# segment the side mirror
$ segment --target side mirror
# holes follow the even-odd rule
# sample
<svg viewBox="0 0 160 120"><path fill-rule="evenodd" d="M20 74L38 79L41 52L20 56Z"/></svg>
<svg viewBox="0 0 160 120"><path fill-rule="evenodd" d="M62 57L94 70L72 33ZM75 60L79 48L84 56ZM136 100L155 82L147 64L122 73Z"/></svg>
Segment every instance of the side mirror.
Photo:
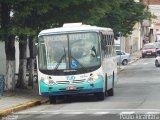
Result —
<svg viewBox="0 0 160 120"><path fill-rule="evenodd" d="M121 32L118 32L114 33L114 36L115 40L118 40L119 37L121 37Z"/></svg>
<svg viewBox="0 0 160 120"><path fill-rule="evenodd" d="M117 40L118 40L118 37L114 35L114 39Z"/></svg>

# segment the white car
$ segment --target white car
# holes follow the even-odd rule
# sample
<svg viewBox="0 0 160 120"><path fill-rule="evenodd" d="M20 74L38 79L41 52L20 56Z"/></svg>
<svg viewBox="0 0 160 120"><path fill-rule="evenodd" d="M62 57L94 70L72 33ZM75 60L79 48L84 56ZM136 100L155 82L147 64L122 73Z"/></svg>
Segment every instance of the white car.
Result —
<svg viewBox="0 0 160 120"><path fill-rule="evenodd" d="M117 58L117 64L127 65L129 61L130 62L131 61L131 57L130 54L125 52L121 50L116 50Z"/></svg>
<svg viewBox="0 0 160 120"><path fill-rule="evenodd" d="M157 56L155 60L155 65L156 67L160 67L160 42L155 42L157 46L157 54L156 52Z"/></svg>
<svg viewBox="0 0 160 120"><path fill-rule="evenodd" d="M156 67L160 67L160 56L157 56L155 60L155 65Z"/></svg>

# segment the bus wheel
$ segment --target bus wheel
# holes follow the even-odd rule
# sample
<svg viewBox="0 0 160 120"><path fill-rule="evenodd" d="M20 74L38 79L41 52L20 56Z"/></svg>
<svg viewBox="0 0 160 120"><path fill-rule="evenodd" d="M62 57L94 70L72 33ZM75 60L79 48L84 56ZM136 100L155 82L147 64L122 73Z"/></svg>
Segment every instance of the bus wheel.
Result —
<svg viewBox="0 0 160 120"><path fill-rule="evenodd" d="M114 96L114 75L113 78L112 88L107 91L109 97L110 96Z"/></svg>
<svg viewBox="0 0 160 120"><path fill-rule="evenodd" d="M72 96L71 95L67 95L66 97L66 101L67 103L71 103L72 101Z"/></svg>
<svg viewBox="0 0 160 120"><path fill-rule="evenodd" d="M98 92L100 93L96 93L96 95L97 99L101 101L105 99L105 93L103 92Z"/></svg>
<svg viewBox="0 0 160 120"><path fill-rule="evenodd" d="M107 85L107 79L105 82L105 96L108 96Z"/></svg>
<svg viewBox="0 0 160 120"><path fill-rule="evenodd" d="M112 89L108 90L108 96L114 96L114 88L110 88Z"/></svg>
<svg viewBox="0 0 160 120"><path fill-rule="evenodd" d="M107 91L109 97L110 96L114 96L114 83L113 81L112 88Z"/></svg>
<svg viewBox="0 0 160 120"><path fill-rule="evenodd" d="M50 104L56 104L56 96L49 96L49 100Z"/></svg>

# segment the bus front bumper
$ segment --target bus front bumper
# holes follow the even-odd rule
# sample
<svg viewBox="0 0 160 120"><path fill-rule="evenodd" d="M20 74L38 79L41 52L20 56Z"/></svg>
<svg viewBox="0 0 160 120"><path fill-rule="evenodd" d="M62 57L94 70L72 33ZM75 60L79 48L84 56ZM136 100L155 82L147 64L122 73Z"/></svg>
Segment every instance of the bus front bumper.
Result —
<svg viewBox="0 0 160 120"><path fill-rule="evenodd" d="M49 86L46 84L45 84L41 79L39 83L40 85L40 94L43 96L51 96L66 95L71 95L86 94L91 94L99 92L103 92L104 91L103 87L104 83L104 80L102 79L98 79L100 80L97 80L92 83L87 82L79 84L75 84L59 85L55 85ZM71 90L67 90L68 87L72 87L77 89Z"/></svg>

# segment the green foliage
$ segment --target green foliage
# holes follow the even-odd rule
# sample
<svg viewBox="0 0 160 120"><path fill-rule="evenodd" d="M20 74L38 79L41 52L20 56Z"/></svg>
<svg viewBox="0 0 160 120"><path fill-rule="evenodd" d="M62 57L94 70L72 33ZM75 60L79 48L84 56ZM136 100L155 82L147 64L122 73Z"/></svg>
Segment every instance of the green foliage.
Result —
<svg viewBox="0 0 160 120"><path fill-rule="evenodd" d="M144 12L144 5L141 3L137 3L132 0L78 0L26 0L5 0L6 5L7 4L11 6L10 9L13 13L13 15L10 20L8 27L9 28L8 33L8 34L17 35L23 35L21 34L27 35L36 36L39 31L45 28L55 27L60 26L65 23L78 22L83 22L84 24L99 25L97 26L109 27L113 28L114 31L120 31L124 34L122 35L130 34L136 22L140 22L144 19L152 17L150 16L152 15L148 12ZM0 0L0 2L4 2L4 1Z"/></svg>
<svg viewBox="0 0 160 120"><path fill-rule="evenodd" d="M113 6L113 3L117 3L111 0L99 0L101 1L93 0L77 0L74 2L68 2L68 5L61 7L57 6L60 4L56 5L53 5L53 8L48 15L50 16L52 15L50 14L55 15L52 20L52 23L57 23L53 25L57 25L60 26L64 23L75 22L83 22L83 23L96 25L101 18L107 13L110 11L111 11L111 6ZM60 0L59 2L61 2Z"/></svg>
<svg viewBox="0 0 160 120"><path fill-rule="evenodd" d="M134 27L135 23L140 22L144 19L146 18L150 18L150 13L148 12L144 12L144 5L141 3L137 3L133 1L135 0L119 0L119 5L115 6L117 7L113 6L113 7L112 11L111 11L103 17L100 21L99 25L103 26L107 26L113 28L115 32L121 31L123 35L130 34L133 30L133 25Z"/></svg>

